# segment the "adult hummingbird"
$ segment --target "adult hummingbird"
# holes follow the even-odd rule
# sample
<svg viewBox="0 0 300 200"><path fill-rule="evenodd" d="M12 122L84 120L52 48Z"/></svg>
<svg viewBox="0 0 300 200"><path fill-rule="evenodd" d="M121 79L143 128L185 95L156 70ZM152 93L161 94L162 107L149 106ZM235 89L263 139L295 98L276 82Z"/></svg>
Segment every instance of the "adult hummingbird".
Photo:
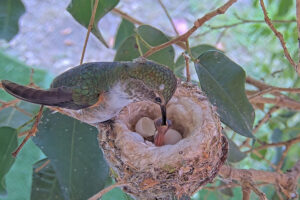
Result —
<svg viewBox="0 0 300 200"><path fill-rule="evenodd" d="M122 109L130 103L144 100L153 102L159 105L161 109L162 119L162 125L166 125L166 105L173 95L177 86L177 79L171 70L160 64L144 59L138 59L132 62L98 62L86 63L73 68L63 73L55 78L52 83L49 90L36 89L25 86L6 80L2 80L2 86L8 93L22 100L38 104L63 108L65 110L75 110L82 111L91 109L96 110L96 115L91 123L102 122L110 119L117 115Z"/></svg>

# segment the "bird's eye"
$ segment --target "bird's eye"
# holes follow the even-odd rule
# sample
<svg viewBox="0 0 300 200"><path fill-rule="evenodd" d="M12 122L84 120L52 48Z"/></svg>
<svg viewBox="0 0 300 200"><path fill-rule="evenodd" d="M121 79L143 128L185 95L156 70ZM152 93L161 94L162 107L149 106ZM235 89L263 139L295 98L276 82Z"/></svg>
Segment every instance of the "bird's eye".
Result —
<svg viewBox="0 0 300 200"><path fill-rule="evenodd" d="M161 103L162 101L160 97L155 97L155 101L158 103Z"/></svg>

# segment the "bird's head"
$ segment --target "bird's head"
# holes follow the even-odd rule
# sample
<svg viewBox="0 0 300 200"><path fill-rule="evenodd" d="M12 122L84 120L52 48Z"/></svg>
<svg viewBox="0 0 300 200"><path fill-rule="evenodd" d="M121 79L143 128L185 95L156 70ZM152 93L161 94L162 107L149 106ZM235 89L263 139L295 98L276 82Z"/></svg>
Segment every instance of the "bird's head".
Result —
<svg viewBox="0 0 300 200"><path fill-rule="evenodd" d="M177 80L175 76L171 70L164 66L148 60L143 60L135 63L129 72L130 76L140 80L147 89L146 94L147 99L159 105L161 109L162 115L162 125L166 125L166 105L173 95L177 87Z"/></svg>

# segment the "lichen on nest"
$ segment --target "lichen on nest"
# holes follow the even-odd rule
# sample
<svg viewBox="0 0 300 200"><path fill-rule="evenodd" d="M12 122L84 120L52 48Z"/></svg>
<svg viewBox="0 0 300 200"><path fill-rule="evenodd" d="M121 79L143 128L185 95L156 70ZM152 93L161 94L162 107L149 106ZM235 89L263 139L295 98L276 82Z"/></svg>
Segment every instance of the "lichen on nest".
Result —
<svg viewBox="0 0 300 200"><path fill-rule="evenodd" d="M173 97L167 105L167 113L168 119L172 121L172 127L182 134L183 139L173 145L166 145L159 147L155 146L152 142L146 140L139 134L135 132L135 126L139 119L143 117L148 117L153 120L160 118L160 111L158 106L149 102L140 102L131 104L122 110L118 116L110 123L103 123L98 125L99 133L98 139L108 162L117 175L116 180L128 183L124 191L131 194L138 199L171 199L175 196L187 195L191 195L213 179L217 175L218 171L226 159L228 150L227 140L222 134L220 122L214 108L197 86L193 86L185 83L179 85Z"/></svg>

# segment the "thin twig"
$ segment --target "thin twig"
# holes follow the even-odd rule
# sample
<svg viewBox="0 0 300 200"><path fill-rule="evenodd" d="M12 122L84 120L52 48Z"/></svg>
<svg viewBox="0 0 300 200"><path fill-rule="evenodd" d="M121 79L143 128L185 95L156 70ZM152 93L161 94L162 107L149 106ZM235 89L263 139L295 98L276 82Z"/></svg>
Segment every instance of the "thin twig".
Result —
<svg viewBox="0 0 300 200"><path fill-rule="evenodd" d="M18 134L18 137L22 137L26 135L29 135L27 134L31 131L29 130L27 130Z"/></svg>
<svg viewBox="0 0 300 200"><path fill-rule="evenodd" d="M260 152L255 149L253 149L252 152L254 154L258 157L263 160L274 169L276 170L277 168L277 166L272 163L272 162L268 160L262 155L261 154ZM252 148L250 147L252 146L248 145L249 148Z"/></svg>
<svg viewBox="0 0 300 200"><path fill-rule="evenodd" d="M34 69L32 68L31 67L30 79L29 86L34 85L33 77L34 73Z"/></svg>
<svg viewBox="0 0 300 200"><path fill-rule="evenodd" d="M297 21L298 35L298 61L297 68L299 71L300 65L300 0L296 0L296 17Z"/></svg>
<svg viewBox="0 0 300 200"><path fill-rule="evenodd" d="M259 130L261 126L267 122L271 118L272 114L273 113L279 109L281 107L275 106L273 106L265 115L262 119L261 118L255 127L252 132L254 134ZM251 138L247 138L239 147L240 149L245 146L249 145L250 139ZM251 150L249 150L249 152L247 151L246 153L249 153Z"/></svg>
<svg viewBox="0 0 300 200"><path fill-rule="evenodd" d="M93 196L88 199L89 200L97 200L99 199L105 194L111 190L117 187L125 186L129 183L117 182L119 183L116 183L105 188Z"/></svg>
<svg viewBox="0 0 300 200"><path fill-rule="evenodd" d="M279 108L278 106L274 106L272 107L271 107L267 113L265 115L257 124L253 130L253 133L256 133L262 125L266 123L271 117L273 113L277 111Z"/></svg>
<svg viewBox="0 0 300 200"><path fill-rule="evenodd" d="M97 9L99 0L95 0L95 3L94 4L92 13L88 27L88 29L85 40L84 45L82 52L81 58L80 60L80 64L84 63L83 62L84 57L86 48L90 33L93 27L95 16Z"/></svg>
<svg viewBox="0 0 300 200"><path fill-rule="evenodd" d="M3 102L5 101L0 100L1 105L2 104L0 108L0 111L8 107L10 107L15 105L21 100L17 99L14 99L14 100L7 102Z"/></svg>
<svg viewBox="0 0 300 200"><path fill-rule="evenodd" d="M16 129L17 131L18 132L25 127L34 121L35 121L37 116L33 116L35 117L31 117L33 118L24 123Z"/></svg>
<svg viewBox="0 0 300 200"><path fill-rule="evenodd" d="M37 173L44 168L50 163L50 160L49 159L47 160L39 167L34 170L35 173Z"/></svg>
<svg viewBox="0 0 300 200"><path fill-rule="evenodd" d="M208 13L201 18L197 19L194 23L194 26L185 33L167 42L160 45L154 47L148 50L144 55L144 57L147 57L158 51L167 47L180 41L185 41L200 27L207 21L218 15L223 14L227 11L228 8L232 6L237 0L230 0L225 3L225 4L213 11Z"/></svg>
<svg viewBox="0 0 300 200"><path fill-rule="evenodd" d="M123 18L135 24L139 25L143 25L144 23L132 17L126 13L116 8L114 8L113 7L112 12L119 15Z"/></svg>
<svg viewBox="0 0 300 200"><path fill-rule="evenodd" d="M179 33L178 30L177 30L175 25L168 11L165 6L162 2L161 0L158 0L159 3L163 9L169 20L172 26L174 31L175 31L175 32L178 37Z"/></svg>
<svg viewBox="0 0 300 200"><path fill-rule="evenodd" d="M279 98L281 97L275 98L270 98L258 97L256 98L251 100L250 102L254 104L260 103L267 104L273 104L279 107L283 107L295 110L300 110L300 102L286 98Z"/></svg>
<svg viewBox="0 0 300 200"><path fill-rule="evenodd" d="M212 30L218 29L222 29L226 28L224 29L231 28L237 26L246 24L251 23L265 23L265 21L263 20L251 20L243 19L239 22L234 23L230 24L217 26L207 26L208 28ZM289 23L296 22L296 20L273 20L270 22L275 23Z"/></svg>
<svg viewBox="0 0 300 200"><path fill-rule="evenodd" d="M286 159L287 154L290 149L291 145L289 144L287 145L286 146L286 147L283 152L279 161L277 165L276 170L277 171L281 170L282 167L284 163L285 157Z"/></svg>
<svg viewBox="0 0 300 200"><path fill-rule="evenodd" d="M37 129L39 121L40 121L43 111L43 107L45 106L41 105L40 108L40 109L37 116L32 128L31 129L28 133L27 135L22 142L18 147L12 154L13 157L16 157L19 152L27 141L31 136L34 136L38 129Z"/></svg>
<svg viewBox="0 0 300 200"><path fill-rule="evenodd" d="M284 174L276 172L272 172L259 170L250 169L244 170L246 169L237 169L224 165L220 168L219 175L220 175L225 179L232 181L233 180L240 182L242 182L245 178L245 176L254 183L267 183L272 184L276 186L279 185L280 189L289 199L294 198L296 197L297 193L297 189L298 179L300 175L300 159L292 168L285 173Z"/></svg>
<svg viewBox="0 0 300 200"><path fill-rule="evenodd" d="M255 148L255 150L260 151L258 150L266 149L272 147L277 147L290 145L290 146L292 145L300 142L300 136L286 141L284 143L284 141L276 143L266 143L260 146ZM249 151L245 151L244 153L248 153L252 151L250 149Z"/></svg>
<svg viewBox="0 0 300 200"><path fill-rule="evenodd" d="M248 97L249 100L253 99L259 96L261 96L268 93L279 92L283 92L296 93L300 93L300 88L286 88L274 87L271 87L267 88L252 95Z"/></svg>
<svg viewBox="0 0 300 200"><path fill-rule="evenodd" d="M249 182L248 184L252 191L258 196L260 200L267 200L267 199L266 195L257 188L253 182Z"/></svg>
<svg viewBox="0 0 300 200"><path fill-rule="evenodd" d="M124 18L133 23L139 25L143 25L144 23L136 19L124 12L116 8L115 8L111 11L114 13L119 15L123 18ZM184 42L180 41L176 42L175 45L176 45L185 50L186 50L186 47Z"/></svg>
<svg viewBox="0 0 300 200"><path fill-rule="evenodd" d="M262 0L260 0L260 4L262 8L264 16L264 18L266 22L270 28L274 33L276 37L280 40L281 45L284 51L284 53L286 57L290 63L294 68L297 73L299 74L298 69L297 71L297 66L294 61L291 57L291 56L286 46L285 42L283 38L283 35L275 28L270 19L268 16L267 11L265 7L264 1Z"/></svg>
<svg viewBox="0 0 300 200"><path fill-rule="evenodd" d="M218 45L223 37L225 36L226 32L228 29L227 28L223 30L220 34L216 41L216 45Z"/></svg>
<svg viewBox="0 0 300 200"><path fill-rule="evenodd" d="M189 57L184 53L182 53L183 56L185 60L186 68L186 74L187 80L185 81L190 82L190 74L189 61Z"/></svg>
<svg viewBox="0 0 300 200"><path fill-rule="evenodd" d="M12 105L13 109L14 108L25 115L29 116L27 117L32 117L33 115L25 110L23 109L22 109L16 105Z"/></svg>

